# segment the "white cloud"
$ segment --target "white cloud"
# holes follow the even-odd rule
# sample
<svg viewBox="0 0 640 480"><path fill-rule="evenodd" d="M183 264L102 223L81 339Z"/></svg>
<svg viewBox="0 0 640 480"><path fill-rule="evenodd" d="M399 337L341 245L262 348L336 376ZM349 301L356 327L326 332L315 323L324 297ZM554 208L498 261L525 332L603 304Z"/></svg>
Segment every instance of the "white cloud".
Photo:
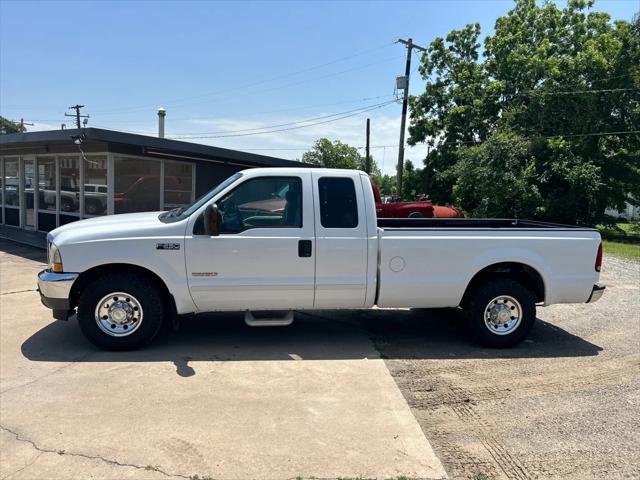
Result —
<svg viewBox="0 0 640 480"><path fill-rule="evenodd" d="M338 140L361 149L364 154L366 120L367 114L363 114L329 123L271 133L221 138L179 138L183 141L198 143L288 159L299 159L305 151L309 150L319 138L325 137L331 140ZM204 132L234 132L302 121L311 117L320 117L328 113L319 113L315 115L270 117L261 121L232 118L197 118L172 124L170 115L167 115L166 126L167 137ZM400 119L400 115L389 115L379 111L367 112L371 122L371 154L385 174L395 174L395 167L397 163ZM115 126L100 122L95 125L90 120L89 127L93 126L154 136L157 132L157 125L153 120L145 124L135 123L119 123ZM405 146L405 158L410 160L419 168L428 151L426 145L418 145L414 147ZM29 131L60 129L60 124L36 123ZM72 128L69 123L66 128Z"/></svg>

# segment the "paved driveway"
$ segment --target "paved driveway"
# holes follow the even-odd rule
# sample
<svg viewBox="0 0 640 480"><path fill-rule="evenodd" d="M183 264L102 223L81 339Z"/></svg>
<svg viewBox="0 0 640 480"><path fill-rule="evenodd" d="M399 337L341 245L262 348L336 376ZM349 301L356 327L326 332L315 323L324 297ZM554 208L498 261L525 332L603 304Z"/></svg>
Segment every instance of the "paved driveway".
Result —
<svg viewBox="0 0 640 480"><path fill-rule="evenodd" d="M95 350L81 335L74 320L56 323L40 302L34 286L36 272L43 267L43 252L0 240L0 479L152 478L280 479L300 477L397 477L442 478L446 474L365 330L345 322L328 320L302 313L290 328L249 329L238 315L215 315L185 324L179 333L165 332L150 348L138 352L112 353Z"/></svg>

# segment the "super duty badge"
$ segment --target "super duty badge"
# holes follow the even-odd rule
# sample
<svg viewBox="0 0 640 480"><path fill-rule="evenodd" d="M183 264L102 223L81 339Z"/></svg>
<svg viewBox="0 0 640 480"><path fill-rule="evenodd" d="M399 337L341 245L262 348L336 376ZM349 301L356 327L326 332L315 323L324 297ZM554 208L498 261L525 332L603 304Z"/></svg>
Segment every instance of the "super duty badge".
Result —
<svg viewBox="0 0 640 480"><path fill-rule="evenodd" d="M156 249L159 250L180 250L180 243L157 243L156 245Z"/></svg>

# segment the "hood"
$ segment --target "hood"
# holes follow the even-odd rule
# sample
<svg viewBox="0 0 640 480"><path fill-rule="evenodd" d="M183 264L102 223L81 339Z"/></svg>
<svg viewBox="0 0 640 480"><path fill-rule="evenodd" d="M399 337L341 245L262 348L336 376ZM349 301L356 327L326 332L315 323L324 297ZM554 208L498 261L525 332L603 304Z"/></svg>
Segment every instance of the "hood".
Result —
<svg viewBox="0 0 640 480"><path fill-rule="evenodd" d="M166 224L159 220L160 212L144 212L138 213L111 215L96 217L70 223L51 231L48 235L48 241L52 241L58 246L70 243L76 243L100 240L107 240L112 238L135 237L139 236L144 237L163 234L177 224Z"/></svg>

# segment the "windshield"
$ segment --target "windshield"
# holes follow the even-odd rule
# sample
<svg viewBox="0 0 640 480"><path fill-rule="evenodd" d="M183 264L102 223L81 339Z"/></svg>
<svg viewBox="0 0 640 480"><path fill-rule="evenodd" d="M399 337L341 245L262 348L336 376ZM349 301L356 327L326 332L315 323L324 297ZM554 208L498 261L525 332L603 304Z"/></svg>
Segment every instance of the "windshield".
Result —
<svg viewBox="0 0 640 480"><path fill-rule="evenodd" d="M180 207L161 214L159 218L163 219L180 220L188 217L196 211L203 205L241 177L243 173L239 172L229 177L210 191L198 199L191 205L184 207Z"/></svg>

